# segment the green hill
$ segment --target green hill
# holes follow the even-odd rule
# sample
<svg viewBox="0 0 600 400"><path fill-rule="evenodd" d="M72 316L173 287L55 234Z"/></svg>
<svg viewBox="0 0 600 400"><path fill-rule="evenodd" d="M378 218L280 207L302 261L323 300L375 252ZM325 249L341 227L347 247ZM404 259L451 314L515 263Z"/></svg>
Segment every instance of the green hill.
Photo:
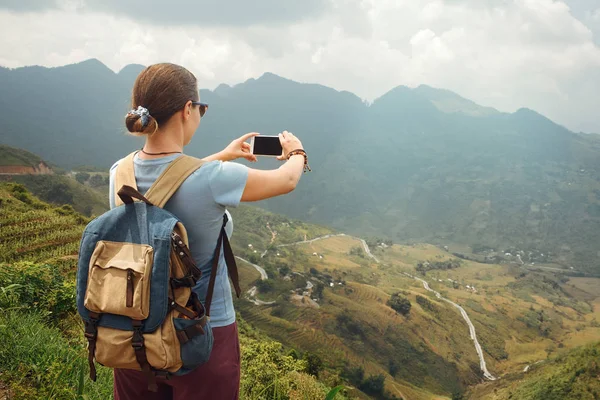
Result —
<svg viewBox="0 0 600 400"><path fill-rule="evenodd" d="M19 166L36 167L44 161L41 158L34 154L24 150L14 148L0 144L0 167L5 166Z"/></svg>
<svg viewBox="0 0 600 400"><path fill-rule="evenodd" d="M531 400L592 400L600 398L600 342L561 353L547 361L530 366L526 371L505 376L502 380L477 387L472 390L469 398L485 400L503 400L508 399Z"/></svg>
<svg viewBox="0 0 600 400"><path fill-rule="evenodd" d="M87 216L98 215L108 209L108 201L102 194L88 186L81 184L75 180L63 174L62 170L48 167L48 171L39 171L39 165L45 166L49 165L37 155L21 149L0 145L0 182L11 182L21 184L42 200L59 206L66 204L70 205L77 211ZM7 172L3 173L2 167L8 167Z"/></svg>
<svg viewBox="0 0 600 400"><path fill-rule="evenodd" d="M43 202L30 194L23 185L11 183L0 183L0 262L9 263L21 261L48 262L73 259L77 253L82 232L89 219L76 212L71 206L67 205L56 207Z"/></svg>
<svg viewBox="0 0 600 400"><path fill-rule="evenodd" d="M35 398L73 398L75 392L91 400L104 400L112 397L112 372L98 364L98 381L94 383L87 379L87 354L82 324L75 311L75 275L79 243L84 227L91 220L76 212L69 204L58 207L42 201L28 191L22 184L0 182L0 398L28 399ZM331 385L315 379L310 361L287 355L281 345L250 326L238 317L240 335L242 371L240 389L241 399L248 400L267 398L277 400L297 399L320 400L326 397ZM342 400L348 398L339 393L335 399ZM334 384L340 379L332 376Z"/></svg>

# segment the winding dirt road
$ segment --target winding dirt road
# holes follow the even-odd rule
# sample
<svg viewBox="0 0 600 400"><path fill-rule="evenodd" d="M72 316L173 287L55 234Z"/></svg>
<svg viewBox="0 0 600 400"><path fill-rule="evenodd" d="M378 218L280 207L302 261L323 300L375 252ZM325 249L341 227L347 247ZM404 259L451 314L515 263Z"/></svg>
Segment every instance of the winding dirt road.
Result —
<svg viewBox="0 0 600 400"><path fill-rule="evenodd" d="M480 368L482 371L485 378L492 381L497 379L488 371L481 346L477 339L476 332L475 328L470 319L464 308L457 304L445 298L438 292L430 288L428 282L420 278L404 273L406 275L421 282L426 290L433 292L437 298L446 302L452 305L457 308L460 312L463 318L466 322L469 328L470 336L474 343L476 351L478 355L480 362Z"/></svg>

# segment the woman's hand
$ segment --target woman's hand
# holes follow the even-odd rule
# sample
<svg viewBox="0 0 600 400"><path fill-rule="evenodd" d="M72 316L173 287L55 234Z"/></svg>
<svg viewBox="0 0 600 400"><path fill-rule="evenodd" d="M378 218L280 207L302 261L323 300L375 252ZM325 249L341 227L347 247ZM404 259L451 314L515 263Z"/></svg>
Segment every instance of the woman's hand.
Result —
<svg viewBox="0 0 600 400"><path fill-rule="evenodd" d="M249 161L254 162L258 161L255 155L251 154L250 149L250 144L245 141L250 138L258 135L260 133L252 132L244 135L239 138L232 141L225 149L220 152L205 158L204 160L207 161L219 160L224 161L231 161L240 158L244 158Z"/></svg>
<svg viewBox="0 0 600 400"><path fill-rule="evenodd" d="M278 135L283 150L283 154L277 157L278 160L286 160L287 156L291 151L299 149L303 149L302 144L298 138L294 136L291 132L284 131Z"/></svg>

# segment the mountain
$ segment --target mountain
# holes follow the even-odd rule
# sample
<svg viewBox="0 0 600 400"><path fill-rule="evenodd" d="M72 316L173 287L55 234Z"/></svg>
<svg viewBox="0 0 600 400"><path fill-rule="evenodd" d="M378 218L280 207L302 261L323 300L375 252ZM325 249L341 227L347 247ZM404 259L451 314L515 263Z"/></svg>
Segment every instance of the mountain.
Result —
<svg viewBox="0 0 600 400"><path fill-rule="evenodd" d="M263 208L295 218L325 224L356 234L382 235L401 242L421 241L451 246L467 244L472 249L500 252L511 249L545 255L545 262L587 273L600 273L600 262L596 247L600 239L600 136L573 133L532 110L521 109L511 114L480 106L450 91L423 86L413 89L400 85L368 105L355 95L314 84L302 84L269 73L234 86L221 85L213 91L201 90L201 98L211 106L187 152L200 157L222 149L230 140L252 130L271 135L286 129L298 134L307 149L313 172L305 175L294 194L260 203ZM5 123L0 132L0 142L32 151L61 166L92 165L106 168L142 142L124 134L123 114L128 110L131 85L141 66L127 66L117 75L95 59L78 64L56 68L0 69L0 117ZM261 168L277 166L274 160L265 160L256 165ZM525 256L523 262L535 262Z"/></svg>

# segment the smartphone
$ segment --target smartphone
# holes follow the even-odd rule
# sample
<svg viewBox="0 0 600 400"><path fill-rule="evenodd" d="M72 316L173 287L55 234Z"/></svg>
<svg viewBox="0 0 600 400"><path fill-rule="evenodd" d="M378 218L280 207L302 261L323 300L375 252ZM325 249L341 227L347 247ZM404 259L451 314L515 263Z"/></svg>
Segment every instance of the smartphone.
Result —
<svg viewBox="0 0 600 400"><path fill-rule="evenodd" d="M281 156L283 152L280 141L278 136L259 135L251 138L251 153L255 155L274 157Z"/></svg>

